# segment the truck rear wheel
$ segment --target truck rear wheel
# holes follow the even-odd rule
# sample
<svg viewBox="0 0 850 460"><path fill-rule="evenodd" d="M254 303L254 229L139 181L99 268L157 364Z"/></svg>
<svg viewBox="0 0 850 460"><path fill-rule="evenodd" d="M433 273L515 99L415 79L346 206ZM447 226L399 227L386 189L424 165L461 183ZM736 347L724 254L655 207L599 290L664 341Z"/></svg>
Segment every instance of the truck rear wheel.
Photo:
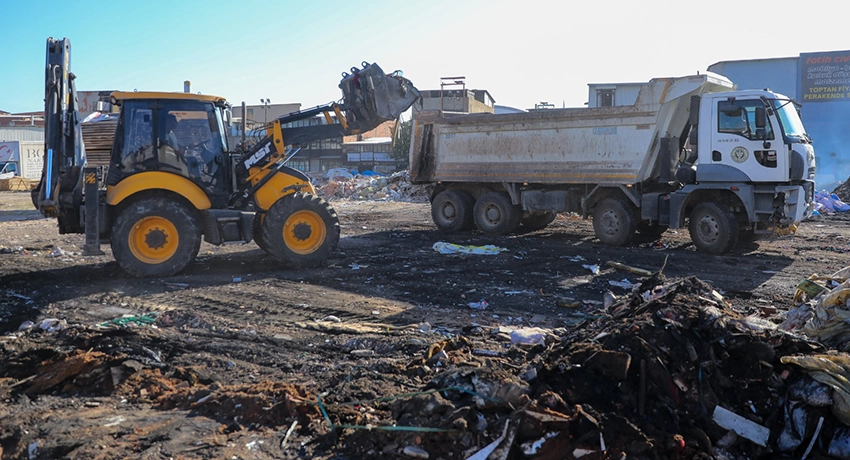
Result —
<svg viewBox="0 0 850 460"><path fill-rule="evenodd" d="M201 230L196 212L189 205L164 197L140 199L126 206L120 213L115 221L112 231L111 244L114 257L124 271L136 277L165 277L173 275L183 269L194 260L199 250L201 241Z"/></svg>
<svg viewBox="0 0 850 460"><path fill-rule="evenodd" d="M737 244L738 236L737 222L732 212L726 207L713 202L706 202L698 205L694 208L689 217L689 229L692 241L699 251L714 254L722 254L730 250Z"/></svg>
<svg viewBox="0 0 850 460"><path fill-rule="evenodd" d="M475 203L473 211L474 219L476 226L484 233L490 235L500 235L509 233L515 230L519 225L521 221L522 213L518 206L512 204L511 200L508 194L503 192L490 192L481 196Z"/></svg>
<svg viewBox="0 0 850 460"><path fill-rule="evenodd" d="M593 209L593 226L596 237L603 243L614 246L621 246L630 242L634 235L636 226L636 219L633 211L627 202L618 198L606 198L596 203Z"/></svg>
<svg viewBox="0 0 850 460"><path fill-rule="evenodd" d="M447 232L455 232L468 229L473 226L473 214L474 200L469 193L461 190L446 190L439 193L434 199L431 204L431 210L432 218L436 226L441 230Z"/></svg>
<svg viewBox="0 0 850 460"><path fill-rule="evenodd" d="M547 211L542 211L538 212L527 213L529 214L521 219L521 226L528 230L539 230L545 228L554 221L556 217L556 213Z"/></svg>
<svg viewBox="0 0 850 460"><path fill-rule="evenodd" d="M337 246L340 236L340 229L338 217L327 201L317 196L300 192L281 198L271 207L264 217L260 234L268 252L279 262L291 268L315 267L324 263Z"/></svg>

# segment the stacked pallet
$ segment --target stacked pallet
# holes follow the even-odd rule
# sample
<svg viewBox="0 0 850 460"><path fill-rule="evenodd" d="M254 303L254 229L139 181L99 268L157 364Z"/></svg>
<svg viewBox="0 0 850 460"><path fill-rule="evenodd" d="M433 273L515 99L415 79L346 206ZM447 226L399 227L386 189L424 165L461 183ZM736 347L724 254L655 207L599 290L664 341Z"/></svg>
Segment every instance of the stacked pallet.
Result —
<svg viewBox="0 0 850 460"><path fill-rule="evenodd" d="M88 166L108 166L110 161L110 153L114 139L117 125L117 117L115 118L101 118L96 121L85 122L81 124L82 134L85 147Z"/></svg>
<svg viewBox="0 0 850 460"><path fill-rule="evenodd" d="M16 176L8 179L4 179L0 180L0 191L29 191L37 185L38 181L31 180L24 178Z"/></svg>

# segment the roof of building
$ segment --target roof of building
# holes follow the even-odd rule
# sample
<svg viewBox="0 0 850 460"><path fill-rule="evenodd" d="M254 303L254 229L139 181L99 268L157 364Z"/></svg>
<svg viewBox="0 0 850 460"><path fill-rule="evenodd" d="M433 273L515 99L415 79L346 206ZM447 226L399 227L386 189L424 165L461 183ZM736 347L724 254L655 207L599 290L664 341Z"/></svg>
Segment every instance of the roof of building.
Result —
<svg viewBox="0 0 850 460"><path fill-rule="evenodd" d="M359 141L345 142L346 145L368 145L388 143L392 142L392 137L373 137L365 139Z"/></svg>
<svg viewBox="0 0 850 460"><path fill-rule="evenodd" d="M795 60L797 60L800 56L791 56L789 57L763 58L748 59L732 60L719 61L712 64L707 67L709 68L720 64L733 63L758 62L769 61Z"/></svg>

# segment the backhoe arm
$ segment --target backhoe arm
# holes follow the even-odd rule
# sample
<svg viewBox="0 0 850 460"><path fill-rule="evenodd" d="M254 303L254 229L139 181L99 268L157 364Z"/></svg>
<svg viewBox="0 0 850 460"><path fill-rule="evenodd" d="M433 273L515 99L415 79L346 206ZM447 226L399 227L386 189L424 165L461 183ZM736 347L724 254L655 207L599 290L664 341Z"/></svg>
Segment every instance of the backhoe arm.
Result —
<svg viewBox="0 0 850 460"><path fill-rule="evenodd" d="M60 233L71 233L80 231L79 208L82 203L82 168L85 163L85 154L78 111L78 104L74 81L75 77L70 71L70 57L71 47L69 39L55 40L51 37L47 41L45 86L45 158L40 182L32 194L33 204L45 217L59 217Z"/></svg>
<svg viewBox="0 0 850 460"><path fill-rule="evenodd" d="M385 121L395 120L419 99L420 94L410 81L401 76L398 71L387 76L377 64L364 63L362 69L351 68L351 74L344 73L339 86L343 94L342 101L319 106L279 117L266 127L266 135L241 157L235 168L239 186L235 199L244 199L250 196L270 178L269 169L280 169L293 154L287 156L285 146L296 148L320 140L362 133L374 129ZM310 119L318 115L324 115L325 124L302 126L287 126L301 120Z"/></svg>

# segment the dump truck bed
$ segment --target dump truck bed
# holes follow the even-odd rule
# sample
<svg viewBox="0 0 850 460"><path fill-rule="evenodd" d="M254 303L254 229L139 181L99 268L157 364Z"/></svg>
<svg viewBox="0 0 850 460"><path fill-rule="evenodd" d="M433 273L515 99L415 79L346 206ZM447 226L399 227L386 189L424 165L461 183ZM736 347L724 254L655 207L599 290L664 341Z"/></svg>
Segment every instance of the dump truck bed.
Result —
<svg viewBox="0 0 850 460"><path fill-rule="evenodd" d="M694 76L651 80L641 91L636 104L630 106L560 109L508 114L463 114L439 112L422 112L415 117L410 156L411 164L411 177L414 182L505 182L551 184L631 184L645 181L657 175L656 161L661 137L681 135L688 119L690 96L732 88L732 83L720 76L706 74Z"/></svg>

